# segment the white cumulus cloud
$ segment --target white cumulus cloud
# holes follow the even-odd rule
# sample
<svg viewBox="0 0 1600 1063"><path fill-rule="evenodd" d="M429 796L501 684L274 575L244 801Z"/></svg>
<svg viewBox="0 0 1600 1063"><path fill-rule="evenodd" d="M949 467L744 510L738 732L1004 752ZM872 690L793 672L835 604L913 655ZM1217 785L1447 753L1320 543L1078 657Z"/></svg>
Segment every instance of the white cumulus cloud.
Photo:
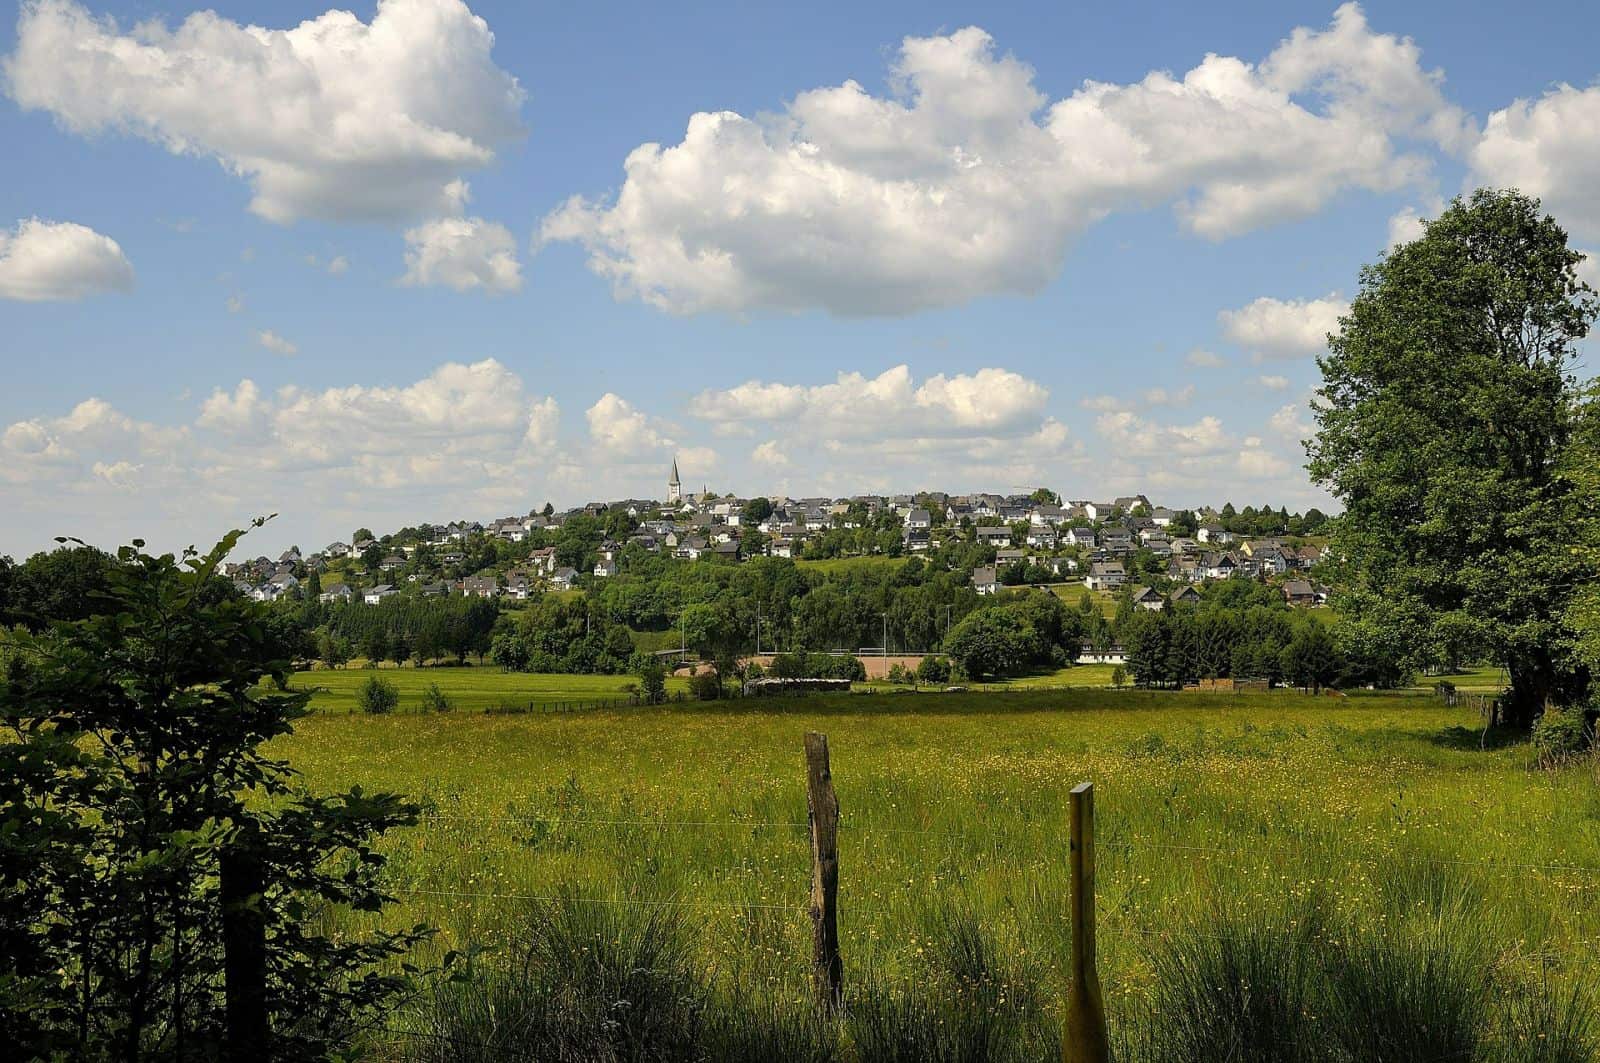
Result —
<svg viewBox="0 0 1600 1063"><path fill-rule="evenodd" d="M95 537L106 544L135 535L161 534L180 545L261 514L279 511L288 525L321 537L351 523L412 523L419 519L526 511L546 488L555 461L559 408L549 396L530 395L517 375L492 359L470 364L446 363L411 383L389 386L284 387L269 393L250 380L211 391L191 424L161 425L133 419L99 398L85 400L60 417L41 416L11 423L0 430L0 480L9 505L0 508L0 534L37 536L40 528Z"/></svg>
<svg viewBox="0 0 1600 1063"><path fill-rule="evenodd" d="M1186 406L1193 399L1196 389L1192 383L1181 388L1173 389L1158 386L1147 389L1142 397L1146 405L1151 406L1180 407Z"/></svg>
<svg viewBox="0 0 1600 1063"><path fill-rule="evenodd" d="M1268 480L1280 478L1289 473L1292 467L1289 461L1280 455L1264 447L1258 437L1249 437L1235 459L1235 466L1240 476L1251 480Z"/></svg>
<svg viewBox="0 0 1600 1063"><path fill-rule="evenodd" d="M231 394L218 387L203 403L197 423L200 427L232 433L243 433L260 426L264 419L268 406L255 382L247 378L241 381Z"/></svg>
<svg viewBox="0 0 1600 1063"><path fill-rule="evenodd" d="M1308 437L1314 433L1316 427L1310 420L1306 410L1301 404L1291 403L1280 407L1270 416L1268 424L1272 432L1288 439L1297 440Z"/></svg>
<svg viewBox="0 0 1600 1063"><path fill-rule="evenodd" d="M1600 291L1600 253L1593 250L1586 250L1582 252L1586 257L1577 265L1577 273L1580 279L1598 291Z"/></svg>
<svg viewBox="0 0 1600 1063"><path fill-rule="evenodd" d="M74 300L98 293L130 290L134 283L134 270L116 241L85 226L71 222L56 223L33 218L20 221L12 231L0 230L0 298L24 301Z"/></svg>
<svg viewBox="0 0 1600 1063"><path fill-rule="evenodd" d="M519 113L524 90L490 58L494 34L461 0L381 0L369 23L336 8L285 31L237 23L208 10L192 14L174 29L152 19L125 30L72 0L26 0L18 20L15 49L2 63L6 90L23 109L48 111L66 129L85 135L111 130L144 137L176 153L213 157L252 185L252 211L277 223L303 218L392 220L456 212L464 197L463 175L489 164L499 146L522 135Z"/></svg>
<svg viewBox="0 0 1600 1063"><path fill-rule="evenodd" d="M1339 331L1339 318L1348 312L1349 303L1335 294L1319 299L1282 300L1262 296L1240 309L1220 311L1218 318L1224 337L1252 353L1258 359L1303 357L1325 350L1328 334Z"/></svg>
<svg viewBox="0 0 1600 1063"><path fill-rule="evenodd" d="M492 295L518 291L523 284L513 236L505 226L476 217L436 218L405 233L407 271L401 279L402 285L443 286L462 292L479 287Z"/></svg>
<svg viewBox="0 0 1600 1063"><path fill-rule="evenodd" d="M831 384L795 385L753 380L729 389L704 391L691 402L691 413L713 423L801 421L837 436L908 434L932 435L1012 434L1037 424L1049 394L1044 386L1007 369L983 368L969 374L935 374L916 384L907 365L901 364L870 378L858 372L840 372Z"/></svg>
<svg viewBox="0 0 1600 1063"><path fill-rule="evenodd" d="M258 344L273 353L288 357L298 353L298 346L273 330L259 330L256 335Z"/></svg>
<svg viewBox="0 0 1600 1063"><path fill-rule="evenodd" d="M1270 374L1264 374L1257 377L1258 384L1271 391L1285 391L1290 385L1288 378L1282 375Z"/></svg>
<svg viewBox="0 0 1600 1063"><path fill-rule="evenodd" d="M674 445L674 441L663 433L652 418L615 393L607 392L585 412L591 440L598 449L609 457L625 459L657 456Z"/></svg>
<svg viewBox="0 0 1600 1063"><path fill-rule="evenodd" d="M775 439L771 439L758 445L752 450L751 459L758 464L774 468L783 468L791 465L791 461L781 444Z"/></svg>
<svg viewBox="0 0 1600 1063"><path fill-rule="evenodd" d="M1515 188L1541 198L1544 207L1574 233L1587 240L1600 239L1600 84L1582 90L1563 83L1536 100L1521 99L1489 115L1482 136L1470 153L1472 183Z"/></svg>
<svg viewBox="0 0 1600 1063"><path fill-rule="evenodd" d="M593 269L618 291L674 313L819 308L846 315L906 313L1000 292L1036 292L1056 275L1069 245L1085 227L1112 211L1171 204L1187 229L1212 239L1311 214L1346 189L1388 191L1426 182L1432 161L1411 147L1460 147L1468 127L1411 41L1371 31L1359 6L1345 4L1324 31L1297 30L1259 64L1211 54L1181 77L1157 71L1130 85L1089 82L1053 103L1034 85L1033 71L974 26L941 37L905 38L889 72L890 95L876 97L856 81L802 92L776 117L751 118L731 111L697 112L678 145L642 144L625 159L625 181L613 201L574 199L545 219L541 239L582 243Z"/></svg>
<svg viewBox="0 0 1600 1063"><path fill-rule="evenodd" d="M1167 456L1190 458L1217 454L1233 443L1219 418L1207 414L1191 424L1160 424L1141 417L1129 410L1103 412L1096 419L1096 429L1119 454L1144 457Z"/></svg>
<svg viewBox="0 0 1600 1063"><path fill-rule="evenodd" d="M93 469L97 463L105 470L122 463L126 471L147 463L171 463L179 460L189 435L187 428L172 428L132 419L101 398L89 398L77 404L65 416L37 418L11 423L0 435L0 481L18 484L53 481L77 468L87 475L106 479Z"/></svg>

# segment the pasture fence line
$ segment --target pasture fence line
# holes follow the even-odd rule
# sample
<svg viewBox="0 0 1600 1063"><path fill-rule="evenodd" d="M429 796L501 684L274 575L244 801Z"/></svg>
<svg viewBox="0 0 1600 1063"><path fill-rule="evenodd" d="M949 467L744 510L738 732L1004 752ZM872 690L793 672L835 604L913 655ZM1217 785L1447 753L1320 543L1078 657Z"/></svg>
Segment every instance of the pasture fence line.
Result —
<svg viewBox="0 0 1600 1063"><path fill-rule="evenodd" d="M841 1015L846 1003L846 958L839 931L842 889L841 837L879 833L973 841L974 831L933 827L918 829L854 822L843 812L835 787L827 735L810 731L802 737L807 819L684 819L637 817L594 817L534 812L490 817L428 812L419 817L423 824L505 823L528 827L638 828L668 832L686 829L808 832L811 893L804 904L701 896L598 896L546 890L390 888L395 895L413 897L744 912L806 913L812 930L809 972L814 1006L821 1015ZM1094 787L1086 781L1070 790L1067 868L1071 951L1065 1005L1064 1063L1109 1063L1109 1035L1097 964L1096 938L1099 933L1168 942L1176 936L1232 940L1191 927L1140 927L1117 917L1102 925L1097 924ZM1309 848L1338 848L1340 865L1404 863L1474 868L1523 875L1530 871L1600 876L1600 866L1575 863L1487 860L1388 853L1381 856L1354 855L1331 839L1312 837L1305 840ZM1144 835L1117 835L1114 831L1102 840L1114 856L1135 851L1189 855L1221 863L1221 858L1254 862L1306 856L1305 851L1281 846L1241 847L1170 842ZM785 864L781 874L795 874L799 868ZM385 1030L405 1038L409 1031ZM711 870L746 871L742 866Z"/></svg>
<svg viewBox="0 0 1600 1063"><path fill-rule="evenodd" d="M808 829L810 843L811 887L807 905L698 898L657 898L580 896L489 890L441 890L392 886L391 893L404 896L517 901L550 904L566 903L687 909L766 910L808 914L812 929L811 982L816 1007L826 1015L838 1015L845 1003L844 962L839 931L840 862L839 839L842 815L833 781L827 735L808 731L803 739L807 808L807 821L759 820L683 820L552 818L554 822L575 825L665 828ZM1072 980L1067 1005L1067 1035L1064 1045L1064 1063L1109 1063L1109 1039L1095 953L1094 822L1093 785L1085 781L1071 791L1071 838L1068 864L1071 899ZM525 816L475 817L425 814L420 822L498 822L533 826ZM885 829L891 833L958 837L955 831ZM858 828L870 833L873 825Z"/></svg>
<svg viewBox="0 0 1600 1063"><path fill-rule="evenodd" d="M1494 722L1498 701L1497 697L1479 692L1461 690L1454 684L1446 680L1439 680L1434 685L1435 696L1442 700L1449 707L1465 707L1475 710L1481 717Z"/></svg>
<svg viewBox="0 0 1600 1063"><path fill-rule="evenodd" d="M533 697L525 703L507 701L485 707L482 712L486 715L520 715L534 713L565 713L612 710L644 706L650 703L637 696L620 696L607 698L586 700L582 699L541 700ZM675 701L680 702L686 699L681 691L666 696L657 704Z"/></svg>

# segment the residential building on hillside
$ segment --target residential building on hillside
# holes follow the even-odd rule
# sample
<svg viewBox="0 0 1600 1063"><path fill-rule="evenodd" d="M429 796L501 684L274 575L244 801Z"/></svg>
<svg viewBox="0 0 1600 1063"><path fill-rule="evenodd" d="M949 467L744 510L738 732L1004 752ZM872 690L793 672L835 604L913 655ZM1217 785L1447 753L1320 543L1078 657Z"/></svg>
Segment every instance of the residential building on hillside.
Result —
<svg viewBox="0 0 1600 1063"><path fill-rule="evenodd" d="M1126 571L1124 565L1117 561L1092 563L1086 582L1088 589L1109 591L1119 589L1126 580Z"/></svg>
<svg viewBox="0 0 1600 1063"><path fill-rule="evenodd" d="M980 595L993 595L997 590L999 585L996 576L995 568L988 566L981 566L974 569L971 579L974 590Z"/></svg>

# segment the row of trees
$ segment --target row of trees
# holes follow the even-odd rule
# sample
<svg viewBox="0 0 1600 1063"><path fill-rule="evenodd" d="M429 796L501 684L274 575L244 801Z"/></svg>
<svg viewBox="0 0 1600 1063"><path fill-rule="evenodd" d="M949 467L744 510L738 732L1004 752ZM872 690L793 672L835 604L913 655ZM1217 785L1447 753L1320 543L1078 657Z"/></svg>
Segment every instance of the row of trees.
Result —
<svg viewBox="0 0 1600 1063"><path fill-rule="evenodd" d="M1165 688L1218 679L1257 680L1320 690L1324 686L1362 682L1369 676L1358 672L1339 649L1325 622L1311 614L1255 607L1241 612L1225 609L1141 611L1133 617L1124 636L1128 672L1138 686Z"/></svg>
<svg viewBox="0 0 1600 1063"><path fill-rule="evenodd" d="M636 658L629 628L594 610L586 599L567 600L547 595L508 615L492 642L491 657L500 665L516 671L612 674L639 671L641 664Z"/></svg>

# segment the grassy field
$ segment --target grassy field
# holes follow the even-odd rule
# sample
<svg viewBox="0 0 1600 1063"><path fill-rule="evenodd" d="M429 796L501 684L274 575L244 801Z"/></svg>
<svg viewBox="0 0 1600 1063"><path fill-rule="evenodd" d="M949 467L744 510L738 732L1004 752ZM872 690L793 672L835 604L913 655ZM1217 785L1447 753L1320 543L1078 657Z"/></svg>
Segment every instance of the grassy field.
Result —
<svg viewBox="0 0 1600 1063"><path fill-rule="evenodd" d="M322 712L347 713L356 710L358 689L374 674L395 685L400 696L399 712L420 709L424 692L435 682L457 710L480 711L489 707L588 703L626 696L624 687L637 682L633 676L510 673L493 665L461 668L354 668L331 670L321 669L297 673L290 686L295 689L312 691L311 709ZM668 693L687 689L686 679L668 678Z"/></svg>
<svg viewBox="0 0 1600 1063"><path fill-rule="evenodd" d="M893 570L906 563L909 558L878 555L855 556L818 560L796 560L797 568L833 575L840 574L857 569L880 569Z"/></svg>
<svg viewBox="0 0 1600 1063"><path fill-rule="evenodd" d="M1083 664L1022 676L1001 679L982 684L981 687L1011 690L1037 688L1089 688L1106 687L1112 685L1115 666L1107 664Z"/></svg>
<svg viewBox="0 0 1600 1063"><path fill-rule="evenodd" d="M1175 953L1244 918L1264 942L1373 940L1471 951L1473 969L1494 973L1478 1011L1492 1024L1515 1000L1558 1000L1586 978L1600 935L1600 789L1590 763L1534 771L1528 747L1481 735L1478 717L1417 694L1326 699L1286 693L1234 696L1101 691L1022 692L840 697L551 715L312 716L276 746L315 786L396 789L420 798L430 811L424 825L385 842L401 906L388 921L426 920L442 928L440 948L476 943L512 949L561 910L668 913L716 995L777 1016L805 1013L809 968L809 856L800 738L809 729L828 733L841 808L841 929L853 1038L862 1059L923 1058L866 1051L885 999L947 985L954 1001L980 985L985 1014L1006 1016L1020 1049L941 1058L1021 1058L1050 1049L1066 984L1067 790L1082 779L1096 783L1100 973L1122 1058L1182 1058L1134 1047L1156 1001L1170 1001ZM1471 1054L1447 1058L1570 1058L1522 1053L1508 1032L1509 1055ZM632 941L623 916L593 932ZM1424 1010L1449 993L1425 986L1413 1003ZM412 1049L414 1058L467 1058Z"/></svg>
<svg viewBox="0 0 1600 1063"><path fill-rule="evenodd" d="M1069 607L1076 608L1086 588L1084 581L1080 579L1062 583L1044 584L1039 585L1041 589L1062 599ZM1091 596L1103 616L1108 619L1113 619L1118 611L1118 596L1108 591L1089 591Z"/></svg>
<svg viewBox="0 0 1600 1063"><path fill-rule="evenodd" d="M1459 689L1476 693L1497 693L1506 687L1507 677L1502 667L1489 665L1478 665L1460 672L1419 677L1417 684L1418 688L1432 690L1435 684L1442 680L1451 682Z"/></svg>

